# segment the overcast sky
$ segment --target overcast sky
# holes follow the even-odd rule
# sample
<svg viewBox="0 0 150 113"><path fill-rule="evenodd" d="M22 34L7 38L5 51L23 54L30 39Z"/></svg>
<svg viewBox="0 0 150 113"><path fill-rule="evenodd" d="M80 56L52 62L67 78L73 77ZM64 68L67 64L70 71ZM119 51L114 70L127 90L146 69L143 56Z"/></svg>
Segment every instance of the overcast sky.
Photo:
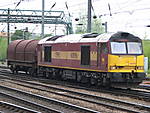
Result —
<svg viewBox="0 0 150 113"><path fill-rule="evenodd" d="M101 18L103 22L108 22L108 31L110 32L123 31L127 31L135 34L141 36L139 37L143 37L146 35L150 36L150 28L144 26L149 25L150 25L150 1L148 0L92 0L92 4L94 9L94 12L92 11L93 16L94 14L99 18ZM45 10L50 10L51 6L56 2L56 4L54 8L51 10L58 10L65 11L66 14L68 14L68 12L65 6L65 2L67 1L69 11L72 17L72 21L75 25L77 23L73 20L76 18L78 18L80 13L87 12L87 6L88 0L45 0ZM17 8L18 9L30 9L34 10L37 9L41 10L42 6L42 0L23 0ZM5 0L0 0L0 8L3 9L9 8L14 9L20 0L11 0L3 1ZM32 25L34 26L30 28L31 32L35 27L37 27L35 31L35 32L40 31L40 25L39 27L36 25ZM2 30L5 26L6 25L1 25L0 30ZM110 11L109 10L108 3L110 6ZM22 25L23 28L26 25ZM113 16L110 16L110 12L111 12L111 15ZM99 16L102 15L101 17Z"/></svg>

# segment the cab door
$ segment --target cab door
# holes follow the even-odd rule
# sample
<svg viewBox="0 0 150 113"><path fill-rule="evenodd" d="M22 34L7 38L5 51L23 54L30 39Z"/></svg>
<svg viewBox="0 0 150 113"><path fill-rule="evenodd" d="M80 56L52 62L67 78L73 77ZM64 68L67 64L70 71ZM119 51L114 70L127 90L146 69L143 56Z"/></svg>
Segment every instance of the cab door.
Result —
<svg viewBox="0 0 150 113"><path fill-rule="evenodd" d="M106 43L100 43L99 48L100 46L99 51L100 51L99 58L99 66L101 70L107 71L108 63L108 44Z"/></svg>

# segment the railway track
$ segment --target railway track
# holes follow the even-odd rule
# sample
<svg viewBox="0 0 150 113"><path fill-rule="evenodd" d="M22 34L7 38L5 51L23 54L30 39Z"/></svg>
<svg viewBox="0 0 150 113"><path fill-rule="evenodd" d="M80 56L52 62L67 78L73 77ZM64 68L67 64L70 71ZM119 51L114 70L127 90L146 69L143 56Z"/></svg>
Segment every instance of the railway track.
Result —
<svg viewBox="0 0 150 113"><path fill-rule="evenodd" d="M13 84L15 84L21 86L30 88L41 91L51 93L58 95L63 96L74 99L82 101L84 101L95 104L100 105L106 106L112 109L116 109L124 111L129 112L139 113L139 109L141 113L141 109L145 110L144 112L150 111L150 106L142 105L129 102L116 100L102 97L100 97L93 95L83 93L67 90L61 88L61 89L56 87L48 86L37 83L29 82L21 80L16 80L12 78L10 79L14 81L8 81L11 82ZM52 90L53 88L53 92Z"/></svg>
<svg viewBox="0 0 150 113"><path fill-rule="evenodd" d="M58 100L51 98L46 97L36 94L32 94L34 93L23 91L15 88L7 87L9 86L0 85L0 91L1 89L0 95L4 97L9 98L13 100L14 100L28 104L30 104L30 106L34 107L34 106L38 107L36 106L40 107L39 109L43 112L49 112L47 113L51 112L49 113L53 112L55 113L70 112L79 112L84 113L82 112L91 113L97 113L99 112L91 109L90 109L82 107L68 103ZM42 104L38 104L41 103L45 103L46 105L43 106ZM38 101L38 102L40 103L38 103L35 103ZM34 99L34 103L33 101Z"/></svg>
<svg viewBox="0 0 150 113"><path fill-rule="evenodd" d="M112 94L120 96L125 96L137 99L142 100L149 102L150 100L150 95L149 91L135 90L137 89L133 90L135 89L127 89L113 88L107 89L103 88L97 89L99 88L89 88L77 86L67 85L69 87L74 88L83 89L96 92L99 92Z"/></svg>
<svg viewBox="0 0 150 113"><path fill-rule="evenodd" d="M14 94L8 94L8 92L1 91L0 94L0 98L1 96L4 100L4 98L9 101L11 100L11 102L20 104L18 105L13 106L16 107L20 105L21 104L23 106L27 106L22 108L27 108L21 111L27 111L27 110L31 112L31 111L42 112L40 113L44 112L49 113L49 112L56 113L60 113L62 112L52 108L50 108L40 104L34 102L29 100L23 99L22 97L18 96L14 96ZM14 109L11 109L8 111L14 113ZM1 86L0 86L2 88L6 88ZM9 106L7 105L6 105L4 106ZM2 107L1 109L3 109ZM20 109L19 107L18 109ZM18 113L18 111L16 112ZM34 110L35 109L37 110Z"/></svg>
<svg viewBox="0 0 150 113"><path fill-rule="evenodd" d="M42 82L46 83L45 82L57 84L61 85L63 84L65 86L73 88L84 89L91 91L101 92L113 94L117 95L128 96L133 97L139 99L145 100L146 101L150 101L150 93L146 91L137 90L133 90L132 88L132 90L122 89L116 88L112 88L108 90L108 89L103 88L87 87L89 88L85 87L82 87L76 84L72 83L71 84L67 82L68 83L64 82L55 80L51 80L45 79L39 77L37 78L38 77L33 77L27 76L23 73L20 74L23 76L16 76L16 75L14 76L14 74L10 73L10 71L5 70L1 71L0 69L0 73L4 74L2 75L7 75L7 77L9 73L9 75L8 79L13 79L13 77L15 77L16 80L19 77L21 80L21 78L27 80L33 80ZM141 88L144 89L149 90L150 87L148 86L143 86L145 87L139 86L140 90Z"/></svg>
<svg viewBox="0 0 150 113"><path fill-rule="evenodd" d="M13 75L14 76L14 74L12 74L10 71L8 71L9 69L8 67L5 66L0 66L0 73L5 74L7 73L7 74ZM147 85L147 84L141 84L141 85L139 85L137 88L140 88L140 89L146 89L146 90L150 90L150 85ZM37 80L37 78L35 78L33 77L34 80ZM149 80L150 78L149 77L145 79ZM24 74L24 73L21 73L21 74ZM25 76L26 77L26 76ZM39 78L38 79L39 79ZM41 78L40 78L41 79Z"/></svg>
<svg viewBox="0 0 150 113"><path fill-rule="evenodd" d="M133 103L119 100L107 98L106 97L102 97L94 95L81 92L73 91L60 88L55 87L53 86L49 86L38 83L34 83L23 81L19 83L17 82L19 81L13 82L15 81L7 81L10 83L25 87L27 87L33 89L39 90L44 92L53 93L53 94L62 96L67 97L78 100L83 101L84 101L95 104L100 105L106 106L110 108L116 109L128 112L132 112L137 113L139 112L139 110L144 109L150 111L150 106L148 106L140 104ZM133 110L133 109L137 109L137 110Z"/></svg>
<svg viewBox="0 0 150 113"><path fill-rule="evenodd" d="M150 85L142 84L141 86L140 84L138 88L149 90L150 90Z"/></svg>
<svg viewBox="0 0 150 113"><path fill-rule="evenodd" d="M29 113L40 113L40 112L30 109L20 106L10 103L2 101L0 101L0 112L3 113L7 112L8 113L8 112L11 113L24 113L22 112L26 113L24 112Z"/></svg>

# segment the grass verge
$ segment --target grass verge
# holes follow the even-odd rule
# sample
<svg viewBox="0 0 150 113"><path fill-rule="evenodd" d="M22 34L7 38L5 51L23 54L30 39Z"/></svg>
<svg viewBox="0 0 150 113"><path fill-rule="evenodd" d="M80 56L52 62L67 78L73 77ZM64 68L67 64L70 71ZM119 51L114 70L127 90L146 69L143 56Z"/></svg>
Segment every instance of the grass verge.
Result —
<svg viewBox="0 0 150 113"><path fill-rule="evenodd" d="M7 39L5 38L0 37L0 60L2 60L6 59L7 53Z"/></svg>

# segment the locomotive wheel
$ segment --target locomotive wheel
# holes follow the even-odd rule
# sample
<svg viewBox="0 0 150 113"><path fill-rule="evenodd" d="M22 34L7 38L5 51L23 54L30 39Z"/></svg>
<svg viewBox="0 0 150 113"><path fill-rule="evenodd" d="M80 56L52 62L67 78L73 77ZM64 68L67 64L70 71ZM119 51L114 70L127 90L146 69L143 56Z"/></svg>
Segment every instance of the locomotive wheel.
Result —
<svg viewBox="0 0 150 113"><path fill-rule="evenodd" d="M49 76L48 72L45 72L45 77L48 78L49 78Z"/></svg>
<svg viewBox="0 0 150 113"><path fill-rule="evenodd" d="M97 84L97 80L96 79L91 77L90 80L90 84L92 85L96 85Z"/></svg>
<svg viewBox="0 0 150 113"><path fill-rule="evenodd" d="M29 70L28 68L25 72L28 76L29 74Z"/></svg>
<svg viewBox="0 0 150 113"><path fill-rule="evenodd" d="M29 75L34 75L34 70L31 68L28 69Z"/></svg>
<svg viewBox="0 0 150 113"><path fill-rule="evenodd" d="M48 78L52 78L50 76L50 72L45 72L45 77Z"/></svg>
<svg viewBox="0 0 150 113"><path fill-rule="evenodd" d="M77 73L77 78L76 76L77 82L81 82L81 80L82 76L78 74Z"/></svg>
<svg viewBox="0 0 150 113"><path fill-rule="evenodd" d="M110 79L105 77L103 77L103 86L105 86L105 88L110 88L111 84L110 83Z"/></svg>

